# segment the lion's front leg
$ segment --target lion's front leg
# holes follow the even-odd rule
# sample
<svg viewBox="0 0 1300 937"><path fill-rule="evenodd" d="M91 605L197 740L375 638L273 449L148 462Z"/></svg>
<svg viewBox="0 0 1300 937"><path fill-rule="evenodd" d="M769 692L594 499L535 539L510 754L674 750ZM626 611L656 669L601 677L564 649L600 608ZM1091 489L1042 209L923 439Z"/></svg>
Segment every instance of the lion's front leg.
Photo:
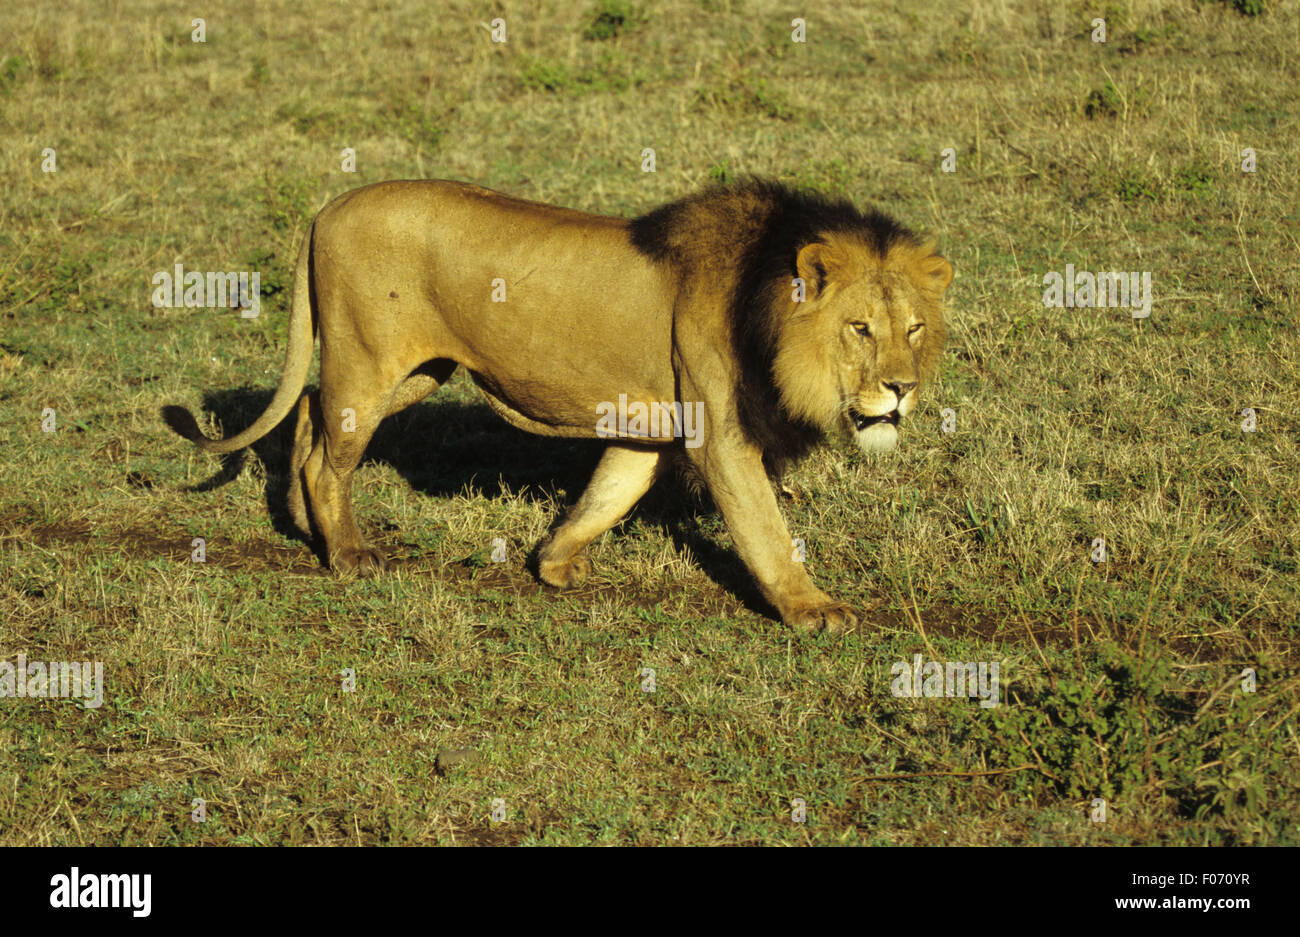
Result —
<svg viewBox="0 0 1300 937"><path fill-rule="evenodd" d="M758 449L747 443L731 438L707 442L703 448L688 452L697 463L713 497L731 532L739 554L755 577L763 594L776 608L787 625L797 630L842 632L857 627L859 615L846 604L835 601L813 584L803 564L794 559L790 534L781 514Z"/></svg>
<svg viewBox="0 0 1300 937"><path fill-rule="evenodd" d="M590 563L582 551L592 540L618 523L649 489L662 470L665 455L662 450L651 447L614 444L608 448L598 464L586 489L560 526L553 531L541 545L538 556L538 575L546 583L561 588L571 588L581 583L590 572Z"/></svg>

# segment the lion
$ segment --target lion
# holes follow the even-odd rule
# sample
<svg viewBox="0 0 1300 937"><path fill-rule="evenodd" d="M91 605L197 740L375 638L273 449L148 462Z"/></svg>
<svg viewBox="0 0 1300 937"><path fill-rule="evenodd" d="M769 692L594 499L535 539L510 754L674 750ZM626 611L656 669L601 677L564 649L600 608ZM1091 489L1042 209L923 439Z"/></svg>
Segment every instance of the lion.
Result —
<svg viewBox="0 0 1300 937"><path fill-rule="evenodd" d="M384 556L361 538L349 496L354 473L380 421L436 391L461 365L494 411L514 426L544 436L610 439L587 488L536 550L536 573L549 586L573 588L591 572L584 548L624 518L669 466L680 462L709 491L764 599L796 630L844 631L858 626L859 613L818 589L794 554L771 479L826 435L848 435L866 452L895 447L900 426L939 363L946 333L941 301L954 273L935 245L875 210L763 180L717 185L628 221L524 200L458 181L378 182L340 195L320 211L307 231L297 258L284 372L267 410L246 430L223 440L207 439L188 410L164 407L167 423L206 452L225 453L246 447L272 430L297 403L298 418L290 465L289 512L304 536L320 536L331 569L367 573L384 569ZM320 389L301 396L318 336L321 346Z"/></svg>

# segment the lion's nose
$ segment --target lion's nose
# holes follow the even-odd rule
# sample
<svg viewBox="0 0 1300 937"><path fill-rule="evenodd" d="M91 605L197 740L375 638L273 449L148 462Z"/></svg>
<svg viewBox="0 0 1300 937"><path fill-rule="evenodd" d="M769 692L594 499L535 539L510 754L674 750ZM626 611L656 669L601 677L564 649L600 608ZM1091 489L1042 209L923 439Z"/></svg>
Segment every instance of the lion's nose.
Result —
<svg viewBox="0 0 1300 937"><path fill-rule="evenodd" d="M917 382L885 381L885 386L893 391L897 396L900 401L903 397L917 386Z"/></svg>

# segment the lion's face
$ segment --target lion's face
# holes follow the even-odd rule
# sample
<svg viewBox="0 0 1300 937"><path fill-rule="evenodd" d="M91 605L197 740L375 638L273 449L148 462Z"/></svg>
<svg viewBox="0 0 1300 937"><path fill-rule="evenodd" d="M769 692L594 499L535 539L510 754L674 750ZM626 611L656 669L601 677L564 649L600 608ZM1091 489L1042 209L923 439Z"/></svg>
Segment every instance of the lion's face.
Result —
<svg viewBox="0 0 1300 937"><path fill-rule="evenodd" d="M805 288L804 302L791 302L778 339L774 370L783 401L791 413L815 423L828 432L848 431L863 451L886 451L897 444L899 422L915 408L919 389L937 367L945 336L941 297L953 277L949 263L934 252L933 245L898 245L883 259L859 240L829 234L823 241L807 245L798 253L797 266Z"/></svg>

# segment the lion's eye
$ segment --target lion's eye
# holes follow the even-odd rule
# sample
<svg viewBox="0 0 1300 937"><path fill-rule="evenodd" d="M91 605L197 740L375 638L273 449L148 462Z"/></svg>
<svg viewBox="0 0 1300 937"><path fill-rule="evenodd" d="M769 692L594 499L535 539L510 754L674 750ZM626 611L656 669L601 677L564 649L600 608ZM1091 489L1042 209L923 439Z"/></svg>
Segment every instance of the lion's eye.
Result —
<svg viewBox="0 0 1300 937"><path fill-rule="evenodd" d="M870 335L870 330L868 324L861 322L854 322L850 325L858 334L865 337Z"/></svg>
<svg viewBox="0 0 1300 937"><path fill-rule="evenodd" d="M923 327L923 323L915 324L909 328L907 333L909 337L919 332Z"/></svg>

